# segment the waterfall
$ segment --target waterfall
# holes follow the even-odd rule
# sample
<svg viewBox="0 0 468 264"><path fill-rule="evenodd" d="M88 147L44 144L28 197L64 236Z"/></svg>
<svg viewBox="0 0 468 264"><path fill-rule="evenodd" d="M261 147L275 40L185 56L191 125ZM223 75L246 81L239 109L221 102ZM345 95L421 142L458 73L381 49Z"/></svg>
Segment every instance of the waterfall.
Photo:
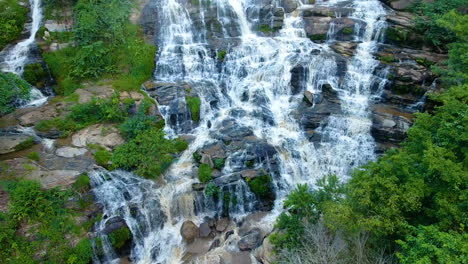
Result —
<svg viewBox="0 0 468 264"><path fill-rule="evenodd" d="M43 17L41 5L41 0L30 0L31 14L32 22L30 30L30 34L28 38L18 43L14 46L12 48L8 48L2 51L4 59L1 65L1 70L5 72L10 72L21 76L23 74L24 68L30 54L31 47L34 42L37 33L40 28ZM42 94L40 90L35 87L33 87L30 93L30 100L23 103L23 105L30 106L35 106L44 104L48 99Z"/></svg>
<svg viewBox="0 0 468 264"><path fill-rule="evenodd" d="M278 171L271 174L276 198L273 211L262 220L262 225L271 227L276 215L282 210L282 200L298 183L307 183L313 186L318 178L335 173L341 180L346 180L351 169L375 158L374 152L375 144L370 132L372 123L369 107L372 99L378 96L378 89L385 80L374 74L378 63L373 57L385 26L385 10L378 0L320 1L311 6L308 1L295 1L301 10L321 5L332 6L344 5L354 11L346 16L357 22L354 28L353 39L357 47L352 56L346 60L343 73L343 63L330 47L336 40L338 25L332 23L328 31L328 39L322 43L311 41L307 36L304 19L296 12L284 13L282 28L272 32L258 32L258 15L264 0L202 0L189 2L180 0L153 0L158 8L158 25L157 43L159 47L154 77L156 82L190 84L202 101L199 126L189 132L195 139L181 157L164 176L165 183L160 186L122 171L108 173L104 176L92 176L98 200L103 204L107 217L122 215L136 240L131 256L134 263L182 263L183 244L178 233L182 222L189 219L199 225L205 216L217 217L224 206L192 191L190 185L199 181L192 176L192 153L201 147L218 141L219 130L229 121L236 127L245 127L252 131L253 136L267 143L275 149ZM316 131L321 140L312 143L294 112L301 106L304 91L308 91L320 98L327 92L337 94L340 111L325 117ZM240 167L232 157L228 157L221 177L233 177L232 181L222 186L222 190L239 196L235 203L230 204L230 216L239 220L258 209L256 198L242 179L236 180L234 176ZM218 61L212 49L213 43L225 48L227 53L222 62ZM166 132L172 137L181 133L176 123L166 122ZM132 204L145 207L137 209L143 220L136 220L130 213ZM299 87L292 88L293 71L299 72ZM154 224L143 232L136 227L148 220ZM168 121L170 106L160 106L161 112ZM246 150L241 150L231 155L238 157L249 155ZM218 32L215 39L208 34L214 27ZM273 7L278 8L281 1L270 1ZM194 13L200 14L200 21L194 19ZM116 258L110 251L108 259ZM98 227L104 228L105 222Z"/></svg>

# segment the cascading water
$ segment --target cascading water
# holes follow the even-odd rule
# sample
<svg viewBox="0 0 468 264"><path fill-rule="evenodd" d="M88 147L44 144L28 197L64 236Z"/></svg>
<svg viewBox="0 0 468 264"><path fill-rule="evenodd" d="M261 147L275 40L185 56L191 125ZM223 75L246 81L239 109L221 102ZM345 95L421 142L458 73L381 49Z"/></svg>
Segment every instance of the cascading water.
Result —
<svg viewBox="0 0 468 264"><path fill-rule="evenodd" d="M132 251L132 260L137 263L180 263L183 253L179 230L183 221L191 220L197 224L201 223L205 216L216 217L225 209L223 205L193 192L190 185L199 181L192 176L193 159L191 154L201 147L219 140L217 132L227 124L234 123L235 127L245 127L252 131L253 136L266 142L275 149L278 170L272 176L276 200L273 212L263 220L262 225L269 226L281 210L281 202L287 193L299 183L307 183L313 186L318 178L333 173L345 180L350 170L374 158L374 141L370 133L371 122L369 104L385 80L375 76L374 72L378 63L372 57L385 26L385 10L378 0L333 1L329 2L317 1L317 5L344 5L355 10L348 16L357 21L354 31L354 39L358 44L353 56L348 60L345 73L340 77L337 57L330 47L335 40L337 27L329 28L328 40L324 44L315 43L307 37L302 18L295 12L285 14L282 28L277 33L265 34L256 31L255 15L264 1L248 0L199 0L195 9L202 21L193 21L194 9L189 9L187 1L169 0L154 0L158 9L158 23L160 30L157 40L159 48L154 81L168 83L189 83L201 100L201 120L198 127L189 132L195 137L189 148L164 176L166 183L159 186L124 172L95 172L90 175L93 180L98 201L104 204L104 209L107 219L120 215L124 218L136 241ZM303 99L303 90L319 96L326 85L338 96L341 111L328 117L316 131L322 137L316 144L312 144L294 113ZM235 203L230 200L229 215L239 220L258 209L258 202L243 179L235 179L221 188L239 197ZM221 37L217 41L225 41L227 53L222 63L217 61L210 47L214 41L208 37L212 28L217 28ZM229 156L221 173L227 177L233 176L239 167L234 157L249 155L245 149ZM294 92L291 86L293 70L301 68L300 92ZM167 122L166 130L171 137L182 133L175 122ZM208 26L207 14L216 12L216 26ZM169 106L160 106L161 113L169 120ZM299 10L314 7L298 0ZM134 204L139 206L137 217L130 215ZM104 260L116 259L109 249ZM105 228L105 220L99 224L98 230ZM273 6L279 7L280 1L271 1ZM145 232L139 229L142 224Z"/></svg>
<svg viewBox="0 0 468 264"><path fill-rule="evenodd" d="M1 64L1 70L5 72L10 72L19 75L23 75L24 68L30 54L31 47L35 40L36 35L40 27L43 18L40 0L30 0L31 14L32 22L30 30L30 34L28 38L18 43L14 46L12 48L8 48L3 51L5 53L0 57L4 57L4 61ZM37 88L33 87L30 93L30 100L26 102L22 103L22 105L33 106L40 105L46 102L47 98Z"/></svg>

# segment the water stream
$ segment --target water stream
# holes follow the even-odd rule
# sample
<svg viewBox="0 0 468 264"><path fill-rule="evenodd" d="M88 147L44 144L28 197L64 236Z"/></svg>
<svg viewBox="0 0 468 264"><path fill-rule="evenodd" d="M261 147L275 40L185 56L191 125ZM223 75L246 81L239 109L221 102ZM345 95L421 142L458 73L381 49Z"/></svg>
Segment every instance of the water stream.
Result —
<svg viewBox="0 0 468 264"><path fill-rule="evenodd" d="M131 230L135 242L130 256L135 263L181 263L184 252L184 245L179 234L181 224L187 219L200 224L205 216L217 217L222 206L193 192L190 185L199 181L192 174L193 163L192 153L204 145L218 141L213 135L223 126L226 119L235 117L236 126L251 128L255 137L264 140L277 151L278 173L272 175L276 199L273 210L256 224L268 229L281 210L282 201L287 193L299 183L309 183L312 187L317 179L328 174L334 174L346 181L351 169L375 158L374 153L375 143L370 133L371 123L369 105L385 81L374 74L378 62L372 57L385 27L385 10L378 0L330 1L317 1L316 5L345 6L354 10L349 17L358 21L354 30L354 41L358 43L353 56L347 61L344 76L340 76L337 57L330 47L336 38L336 25L332 24L328 32L328 40L323 43L315 43L308 38L304 29L304 21L297 11L285 14L282 28L277 33L263 34L256 29L255 20L249 14L261 9L263 0L200 0L196 9L201 18L202 23L196 23L193 19L194 12L184 0L151 0L157 3L160 29L157 40L159 48L155 74L155 82L189 83L202 100L201 119L198 127L189 132L195 139L181 157L164 176L164 183L156 184L123 171L107 172L99 169L90 174L98 200L103 203L106 217L98 226L98 230L104 230L107 220L118 215L122 216ZM321 136L320 142L312 143L294 114L302 101L304 90L319 96L327 84L339 97L341 111L332 114L317 130ZM257 210L256 199L242 179L222 187L238 197L236 204L231 207L230 216L238 220ZM224 60L220 66L212 52L206 21L214 9L223 39L229 43ZM304 69L302 92L294 93L291 88L292 70L299 66ZM237 169L234 160L228 158L222 173L228 175ZM99 261L108 262L117 261L117 257L107 244L105 257ZM176 136L182 132L175 126L167 125L165 129L169 136ZM300 9L314 7L297 0ZM161 107L161 112L169 119L167 108ZM224 243L221 247L232 249L232 243ZM272 1L272 5L279 6L281 1ZM216 105L209 104L216 97ZM193 25L202 24L202 30Z"/></svg>
<svg viewBox="0 0 468 264"><path fill-rule="evenodd" d="M10 72L22 76L24 69L30 55L31 48L35 40L36 35L41 25L43 17L41 4L41 0L30 0L31 16L32 20L31 27L29 30L29 37L26 39L21 41L14 46L10 48L5 49L1 57L4 57L4 61L0 65L3 72ZM30 92L29 100L26 102L22 102L21 105L26 106L36 106L44 104L47 100L47 97L42 94L40 90L35 87L34 86Z"/></svg>

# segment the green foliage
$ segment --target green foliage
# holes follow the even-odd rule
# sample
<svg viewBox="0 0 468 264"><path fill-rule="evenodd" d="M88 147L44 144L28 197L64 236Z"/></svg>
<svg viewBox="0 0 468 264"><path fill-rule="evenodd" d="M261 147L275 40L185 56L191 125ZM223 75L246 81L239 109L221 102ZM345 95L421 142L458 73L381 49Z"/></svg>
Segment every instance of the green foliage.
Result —
<svg viewBox="0 0 468 264"><path fill-rule="evenodd" d="M416 29L419 33L423 34L426 42L436 47L443 49L447 49L447 44L455 41L456 37L453 31L446 27L441 26L437 21L442 15L449 13L450 10L457 9L467 4L465 0L436 0L431 2L423 1L417 2L413 9L414 12L419 16L415 19Z"/></svg>
<svg viewBox="0 0 468 264"><path fill-rule="evenodd" d="M468 236L466 233L446 232L440 231L436 226L430 225L432 226L420 226L407 236L404 241L400 240L396 242L401 246L401 251L396 254L402 264L421 264L444 263L457 264L468 263L468 246L466 242L468 241Z"/></svg>
<svg viewBox="0 0 468 264"><path fill-rule="evenodd" d="M309 38L313 41L321 41L326 40L326 36L327 38L326 34L313 34L315 35L311 35Z"/></svg>
<svg viewBox="0 0 468 264"><path fill-rule="evenodd" d="M399 61L394 57L392 56L379 56L378 59L379 60L385 63L391 63Z"/></svg>
<svg viewBox="0 0 468 264"><path fill-rule="evenodd" d="M0 182L3 189L9 192L10 201L8 213L0 213L0 256L3 263L74 263L85 264L89 263L92 257L92 251L90 241L86 239L81 240L75 247L71 242L78 234L84 235L86 230L81 230L74 220L75 213L65 205L70 201L70 193L53 189L47 190L41 189L39 182L24 180L16 182ZM23 228L18 232L20 222ZM45 252L38 256L37 252Z"/></svg>
<svg viewBox="0 0 468 264"><path fill-rule="evenodd" d="M349 35L353 34L354 30L352 27L347 27L343 28L341 32L346 35Z"/></svg>
<svg viewBox="0 0 468 264"><path fill-rule="evenodd" d="M215 158L214 160L213 158L214 168L221 170L224 167L225 163L225 159L223 158Z"/></svg>
<svg viewBox="0 0 468 264"><path fill-rule="evenodd" d="M198 122L200 118L200 111L201 101L199 97L196 97L186 96L186 102L189 109L191 113L192 120L196 122Z"/></svg>
<svg viewBox="0 0 468 264"><path fill-rule="evenodd" d="M155 116L149 116L145 113L150 106L151 102L144 100L139 107L138 113L134 116L126 120L119 126L120 132L121 130L123 136L127 139L131 139L135 137L144 131L154 127L158 128L162 128L165 124L158 122L158 118Z"/></svg>
<svg viewBox="0 0 468 264"><path fill-rule="evenodd" d="M268 175L261 175L263 176L259 176L252 179L248 178L247 180L249 186L253 193L257 195L262 198L267 198L271 197L272 193L271 184L271 177Z"/></svg>
<svg viewBox="0 0 468 264"><path fill-rule="evenodd" d="M105 166L107 166L109 161L110 161L111 156L112 156L110 152L104 149L100 149L102 150L98 150L94 153L94 157L98 165Z"/></svg>
<svg viewBox="0 0 468 264"><path fill-rule="evenodd" d="M15 148L16 151L20 151L31 147L35 144L34 139L32 136L27 139L19 143Z"/></svg>
<svg viewBox="0 0 468 264"><path fill-rule="evenodd" d="M209 182L212 178L212 169L209 165L205 164L200 164L198 172L198 177L200 181L200 182L205 183Z"/></svg>
<svg viewBox="0 0 468 264"><path fill-rule="evenodd" d="M115 168L121 168L130 170L134 169L137 174L147 178L156 178L166 170L174 160L174 155L181 152L187 148L188 143L180 139L172 140L164 138L164 132L160 129L152 128L142 132L126 143L116 148L112 156L111 160Z"/></svg>
<svg viewBox="0 0 468 264"><path fill-rule="evenodd" d="M47 72L45 71L40 63L32 63L34 64L29 64L25 66L23 74L23 78L30 84L40 88L44 86L44 82L47 77Z"/></svg>
<svg viewBox="0 0 468 264"><path fill-rule="evenodd" d="M80 47L75 54L72 60L73 67L70 72L70 76L75 79L92 79L100 77L104 74L109 73L113 73L117 70L112 62L110 54L112 50L106 46L102 41L98 41Z"/></svg>
<svg viewBox="0 0 468 264"><path fill-rule="evenodd" d="M8 44L16 40L20 37L27 19L28 9L25 7L21 6L19 1L15 0L2 0L0 3L0 51Z"/></svg>
<svg viewBox="0 0 468 264"><path fill-rule="evenodd" d="M128 227L126 226L122 226L122 227L111 232L108 236L111 243L114 248L119 249L123 247L131 238L131 233Z"/></svg>
<svg viewBox="0 0 468 264"><path fill-rule="evenodd" d="M213 183L208 183L206 187L205 186L204 194L209 197L217 197L220 191L219 187L217 186Z"/></svg>
<svg viewBox="0 0 468 264"><path fill-rule="evenodd" d="M224 61L225 57L227 53L227 51L225 50L220 50L219 52L218 50L217 56L218 60L223 61Z"/></svg>
<svg viewBox="0 0 468 264"><path fill-rule="evenodd" d="M84 174L79 175L74 184L73 183L73 188L74 190L79 192L82 193L88 192L91 188L90 183L90 179L87 173L82 173Z"/></svg>
<svg viewBox="0 0 468 264"><path fill-rule="evenodd" d="M72 59L76 52L77 52L77 48L73 47L69 47L53 52L43 53L43 57L52 75L58 84L54 89L58 95L69 95L73 93L76 89L80 88L79 81L72 78L70 74L73 68Z"/></svg>
<svg viewBox="0 0 468 264"><path fill-rule="evenodd" d="M198 163L200 163L202 158L202 154L201 156L198 152L195 151L193 154L193 156L194 160Z"/></svg>
<svg viewBox="0 0 468 264"><path fill-rule="evenodd" d="M265 24L261 24L258 28L259 31L264 33L267 34L279 31L282 28L272 27L269 25Z"/></svg>
<svg viewBox="0 0 468 264"><path fill-rule="evenodd" d="M31 151L28 155L27 153L27 158L35 161L39 161L40 160L40 156L38 152L34 151L32 153Z"/></svg>
<svg viewBox="0 0 468 264"><path fill-rule="evenodd" d="M20 78L14 74L10 73L6 73L0 72L0 94L3 96L0 96L0 116L8 113L14 110L14 103L18 100L25 100L29 99L29 94L31 87L28 83Z"/></svg>

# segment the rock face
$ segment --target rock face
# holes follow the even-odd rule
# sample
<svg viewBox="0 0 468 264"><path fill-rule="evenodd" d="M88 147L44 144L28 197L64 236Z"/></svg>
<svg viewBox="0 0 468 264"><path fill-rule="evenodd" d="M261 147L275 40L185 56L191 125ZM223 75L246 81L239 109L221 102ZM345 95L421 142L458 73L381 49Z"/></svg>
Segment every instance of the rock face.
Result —
<svg viewBox="0 0 468 264"><path fill-rule="evenodd" d="M85 147L89 144L98 144L109 148L113 148L124 143L124 139L120 135L117 129L110 125L100 124L96 124L84 129L79 131L72 136L72 144L77 147Z"/></svg>
<svg viewBox="0 0 468 264"><path fill-rule="evenodd" d="M254 228L246 234L239 240L238 245L238 246L241 251L245 251L254 249L261 245L263 236L262 238L261 230L257 228Z"/></svg>
<svg viewBox="0 0 468 264"><path fill-rule="evenodd" d="M5 136L0 136L0 154L5 154L10 153L16 151L18 147L20 147L22 143L30 139L30 136L24 135L3 135Z"/></svg>

